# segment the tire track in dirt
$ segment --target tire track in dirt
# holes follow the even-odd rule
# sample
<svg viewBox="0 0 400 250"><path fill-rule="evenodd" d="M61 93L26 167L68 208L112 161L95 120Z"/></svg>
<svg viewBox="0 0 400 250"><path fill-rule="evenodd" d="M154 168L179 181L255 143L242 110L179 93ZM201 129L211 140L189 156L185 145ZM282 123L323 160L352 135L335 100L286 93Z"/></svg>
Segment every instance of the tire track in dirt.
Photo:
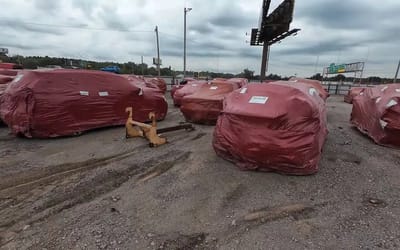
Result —
<svg viewBox="0 0 400 250"><path fill-rule="evenodd" d="M89 179L82 178L81 182L77 184L66 179L54 189L42 196L48 198L38 207L32 208L32 204L27 201L18 210L0 211L0 236L8 231L18 232L22 229L24 225L42 221L52 215L59 213L64 210L75 206L82 203L88 202L99 196L109 192L117 188L130 179L136 177L133 181L136 182L135 185L140 185L144 181L139 181L148 176L152 176L148 180L155 177L161 175L172 168L176 164L185 160L190 156L191 152L175 151L170 151L165 153L141 162L131 165L127 168L113 171L103 171L94 176L86 174ZM0 246L6 243L0 242ZM70 190L64 193L63 190ZM153 176L156 172L158 174Z"/></svg>
<svg viewBox="0 0 400 250"><path fill-rule="evenodd" d="M67 163L56 165L49 166L39 171L35 172L29 172L23 173L17 176L12 176L7 179L3 179L0 185L0 198L3 197L3 193L9 196L16 191L21 192L19 191L28 190L33 186L42 185L47 184L55 180L80 172L102 166L106 165L114 161L118 161L139 153L141 152L136 150L145 147L141 146L125 152L124 152L101 158L94 159L90 159L85 161L73 163Z"/></svg>
<svg viewBox="0 0 400 250"><path fill-rule="evenodd" d="M112 162L122 160L133 155L143 153L142 151L148 149L146 144L134 148L124 152L101 158L91 159L85 161L73 163L65 163L57 165L53 165L37 171L29 171L16 175L11 176L7 178L3 178L0 184L0 199L6 199L15 194L29 191L32 187L40 185L46 185L58 179L61 179L74 174L106 165ZM185 136L179 139L181 143L188 140L193 140L193 138ZM198 136L197 134L194 138Z"/></svg>
<svg viewBox="0 0 400 250"><path fill-rule="evenodd" d="M0 199L9 197L13 192L27 190L29 191L32 186L48 184L55 180L80 172L109 164L111 162L125 159L126 158L139 153L144 150L148 149L147 144L143 144L128 151L104 157L103 158L91 159L84 161L73 163L65 163L56 165L52 165L36 171L30 171L11 176L7 178L2 178L0 185ZM180 142L191 140L195 140L199 138L199 133L193 138L186 136L180 139ZM204 133L200 133L200 138L206 134Z"/></svg>
<svg viewBox="0 0 400 250"><path fill-rule="evenodd" d="M294 219L292 220L299 221L311 218L315 216L319 211L319 209L324 207L333 201L327 201L320 203L314 204L310 204L298 203L280 206L262 208L257 210L249 211L248 213L241 216L235 220L233 220L227 231L220 232L221 235L223 235L224 241L228 242L233 240L239 235L241 235L253 228L255 228L267 223L284 219L290 217Z"/></svg>

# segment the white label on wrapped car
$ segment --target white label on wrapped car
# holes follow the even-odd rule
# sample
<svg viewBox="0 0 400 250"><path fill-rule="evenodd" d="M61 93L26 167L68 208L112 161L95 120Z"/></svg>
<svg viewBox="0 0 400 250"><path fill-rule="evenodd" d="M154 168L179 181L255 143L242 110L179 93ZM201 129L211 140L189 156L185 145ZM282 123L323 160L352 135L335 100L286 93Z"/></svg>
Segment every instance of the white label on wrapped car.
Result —
<svg viewBox="0 0 400 250"><path fill-rule="evenodd" d="M385 106L388 108L394 106L398 104L395 100L390 100L388 104Z"/></svg>
<svg viewBox="0 0 400 250"><path fill-rule="evenodd" d="M138 95L141 96L143 95L143 90L144 89L140 88L140 91Z"/></svg>
<svg viewBox="0 0 400 250"><path fill-rule="evenodd" d="M385 128L386 127L388 123L380 119L380 124L382 128Z"/></svg>
<svg viewBox="0 0 400 250"><path fill-rule="evenodd" d="M383 92L389 87L387 86L386 86L382 88L381 91Z"/></svg>
<svg viewBox="0 0 400 250"><path fill-rule="evenodd" d="M211 85L210 90L214 90L218 89L218 86L212 86Z"/></svg>
<svg viewBox="0 0 400 250"><path fill-rule="evenodd" d="M85 96L89 96L89 92L87 91L80 91L80 95Z"/></svg>
<svg viewBox="0 0 400 250"><path fill-rule="evenodd" d="M98 96L107 96L110 94L106 91L102 92L97 93L100 95Z"/></svg>
<svg viewBox="0 0 400 250"><path fill-rule="evenodd" d="M247 88L242 88L240 92L241 94L245 94L247 92Z"/></svg>
<svg viewBox="0 0 400 250"><path fill-rule="evenodd" d="M361 91L359 95L364 95L363 91L362 93Z"/></svg>
<svg viewBox="0 0 400 250"><path fill-rule="evenodd" d="M400 92L400 89L397 89L394 91L399 92Z"/></svg>
<svg viewBox="0 0 400 250"><path fill-rule="evenodd" d="M197 84L192 84L192 86L197 86Z"/></svg>
<svg viewBox="0 0 400 250"><path fill-rule="evenodd" d="M309 94L313 96L316 94L317 94L317 90L314 88L310 88L309 90Z"/></svg>
<svg viewBox="0 0 400 250"><path fill-rule="evenodd" d="M376 103L379 103L381 99L381 97L379 97L376 99Z"/></svg>
<svg viewBox="0 0 400 250"><path fill-rule="evenodd" d="M268 98L269 97L263 96L252 96L249 102L249 103L256 104L265 104L267 102Z"/></svg>

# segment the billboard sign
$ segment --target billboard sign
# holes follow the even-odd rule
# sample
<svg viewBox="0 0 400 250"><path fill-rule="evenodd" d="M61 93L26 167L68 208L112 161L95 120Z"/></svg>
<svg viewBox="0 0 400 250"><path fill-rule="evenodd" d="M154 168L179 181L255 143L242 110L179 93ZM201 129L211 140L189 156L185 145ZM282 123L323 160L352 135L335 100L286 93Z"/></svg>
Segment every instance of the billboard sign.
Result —
<svg viewBox="0 0 400 250"><path fill-rule="evenodd" d="M336 74L354 72L358 72L363 71L364 67L364 62L355 62L357 63L342 64L336 65L335 63L331 63L330 66L326 67L323 72L325 74Z"/></svg>
<svg viewBox="0 0 400 250"><path fill-rule="evenodd" d="M155 58L154 56L153 60L153 64L156 65L162 65L162 61L161 58L158 62L158 58Z"/></svg>
<svg viewBox="0 0 400 250"><path fill-rule="evenodd" d="M261 9L260 18L258 25L258 28L253 28L252 30L250 44L252 46L258 46L262 45L266 43L270 45L285 38L286 37L299 31L298 29L289 32L290 26L291 21L292 23L294 8L295 0L285 0L274 10L268 15L269 8L272 0L263 0L263 4Z"/></svg>
<svg viewBox="0 0 400 250"><path fill-rule="evenodd" d="M8 49L6 48L0 48L0 54L7 54L8 53Z"/></svg>

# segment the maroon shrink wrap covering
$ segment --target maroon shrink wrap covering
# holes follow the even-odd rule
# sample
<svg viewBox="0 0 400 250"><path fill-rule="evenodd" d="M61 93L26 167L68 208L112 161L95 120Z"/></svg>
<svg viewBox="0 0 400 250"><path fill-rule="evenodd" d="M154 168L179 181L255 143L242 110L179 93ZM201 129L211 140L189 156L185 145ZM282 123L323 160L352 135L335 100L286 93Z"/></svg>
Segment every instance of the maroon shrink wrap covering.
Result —
<svg viewBox="0 0 400 250"><path fill-rule="evenodd" d="M400 83L395 84L381 85L374 87L366 88L363 92L353 98L353 107L351 115L351 122L362 132L366 134L374 140L378 144L393 147L400 147Z"/></svg>
<svg viewBox="0 0 400 250"><path fill-rule="evenodd" d="M0 75L0 107L1 105L1 98L5 90L8 85L8 83L12 81L14 78L14 76L2 75ZM0 124L3 124L1 117L0 118Z"/></svg>
<svg viewBox="0 0 400 250"><path fill-rule="evenodd" d="M6 84L0 84L0 99L5 90L8 85Z"/></svg>
<svg viewBox="0 0 400 250"><path fill-rule="evenodd" d="M164 93L165 93L167 89L167 85L164 79L160 78L149 78L145 77L144 80L145 81L147 85L151 85L156 87L162 91Z"/></svg>
<svg viewBox="0 0 400 250"><path fill-rule="evenodd" d="M321 82L317 80L308 79L293 77L288 80L291 82L300 82L309 85L310 87L314 87L318 91L320 96L326 101L326 99L330 96L326 89L323 86Z"/></svg>
<svg viewBox="0 0 400 250"><path fill-rule="evenodd" d="M185 85L174 85L171 87L170 96L171 94L171 98L173 98L176 91L179 89L183 88Z"/></svg>
<svg viewBox="0 0 400 250"><path fill-rule="evenodd" d="M142 76L125 74L123 74L119 75L129 80L130 81L135 82L135 83L140 85L140 87L145 87L157 89L161 90L164 94L165 93L167 88L166 86L166 82L161 78L147 78Z"/></svg>
<svg viewBox="0 0 400 250"><path fill-rule="evenodd" d="M6 84L12 81L14 78L13 76L1 75L0 76L0 85Z"/></svg>
<svg viewBox="0 0 400 250"><path fill-rule="evenodd" d="M0 75L12 76L16 76L20 71L23 71L21 70L5 69L1 69L0 67Z"/></svg>
<svg viewBox="0 0 400 250"><path fill-rule="evenodd" d="M163 119L167 111L167 105L165 98L159 90L141 89L125 78L115 74L97 71L75 70L53 70L51 71L27 71L20 74L10 83L0 100L0 114L3 121L7 124L14 134L19 134L28 137L37 137L41 138L71 135L92 129L103 127L125 124L127 117L125 107L133 107L133 119L144 122L148 120L148 113L154 110L158 119Z"/></svg>
<svg viewBox="0 0 400 250"><path fill-rule="evenodd" d="M245 78L230 78L232 79L227 79L227 81L233 83L237 84L239 88L240 88L248 84L248 80Z"/></svg>
<svg viewBox="0 0 400 250"><path fill-rule="evenodd" d="M177 89L174 93L173 99L175 107L176 106L180 106L183 98L188 95L191 95L198 91L201 87L202 85L207 84L207 81L200 81L194 80L196 81L190 81L185 84L182 88Z"/></svg>
<svg viewBox="0 0 400 250"><path fill-rule="evenodd" d="M353 87L348 91L347 95L344 96L344 102L351 104L352 104L353 100L354 97L358 95L362 92L364 91L365 87Z"/></svg>
<svg viewBox="0 0 400 250"><path fill-rule="evenodd" d="M22 66L14 63L4 63L0 62L0 69L22 69Z"/></svg>
<svg viewBox="0 0 400 250"><path fill-rule="evenodd" d="M229 94L224 101L224 107L218 119L214 133L213 146L218 156L235 163L241 170L250 170L271 171L285 174L302 175L309 175L317 172L322 149L327 135L326 112L325 102L319 95L315 88L300 82L277 81L266 84L250 84Z"/></svg>
<svg viewBox="0 0 400 250"><path fill-rule="evenodd" d="M185 96L182 100L181 111L187 120L191 122L203 124L207 124L211 125L216 123L218 117L223 107L223 101L226 95L239 88L238 84L235 82L230 82L226 80L214 80L207 84L203 84L194 94Z"/></svg>
<svg viewBox="0 0 400 250"><path fill-rule="evenodd" d="M196 79L192 78L185 78L178 84L174 84L171 88L171 89L170 93L172 98L174 98L174 95L177 90L182 88L188 83L192 81L196 81Z"/></svg>
<svg viewBox="0 0 400 250"><path fill-rule="evenodd" d="M0 84L0 107L1 105L1 98L7 86L7 84ZM0 118L0 124L1 122L1 116Z"/></svg>
<svg viewBox="0 0 400 250"><path fill-rule="evenodd" d="M247 84L248 84L248 80L245 78L216 78L212 80L214 81L218 81L218 82L222 81L226 81L230 83L236 84L239 88Z"/></svg>

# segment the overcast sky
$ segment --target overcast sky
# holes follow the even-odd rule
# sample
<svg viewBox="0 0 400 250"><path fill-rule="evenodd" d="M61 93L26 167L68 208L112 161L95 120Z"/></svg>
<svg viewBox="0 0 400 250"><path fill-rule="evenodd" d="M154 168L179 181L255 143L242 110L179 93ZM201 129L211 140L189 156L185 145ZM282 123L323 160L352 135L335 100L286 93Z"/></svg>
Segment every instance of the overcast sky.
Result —
<svg viewBox="0 0 400 250"><path fill-rule="evenodd" d="M172 1L156 0L0 0L0 47L8 47L11 54L34 55L80 58L94 60L110 60L122 62L132 61L139 62L142 54L149 65L156 54L156 44L154 28L157 24L160 32L160 50L163 66L179 70L183 69L183 9L185 5L194 9L187 15L187 69L196 71L205 70L238 73L246 67L259 73L262 47L250 47L246 42L251 38L245 34L250 32L251 28L257 27L262 0L176 0ZM289 38L271 47L269 72L288 76L296 74L300 76L310 76L331 63L344 63L360 61L367 61L365 75L373 75L393 77L400 55L400 0L349 0L345 1L331 0L296 0L293 28L302 29L297 36ZM276 7L282 0L272 0L272 8Z"/></svg>

